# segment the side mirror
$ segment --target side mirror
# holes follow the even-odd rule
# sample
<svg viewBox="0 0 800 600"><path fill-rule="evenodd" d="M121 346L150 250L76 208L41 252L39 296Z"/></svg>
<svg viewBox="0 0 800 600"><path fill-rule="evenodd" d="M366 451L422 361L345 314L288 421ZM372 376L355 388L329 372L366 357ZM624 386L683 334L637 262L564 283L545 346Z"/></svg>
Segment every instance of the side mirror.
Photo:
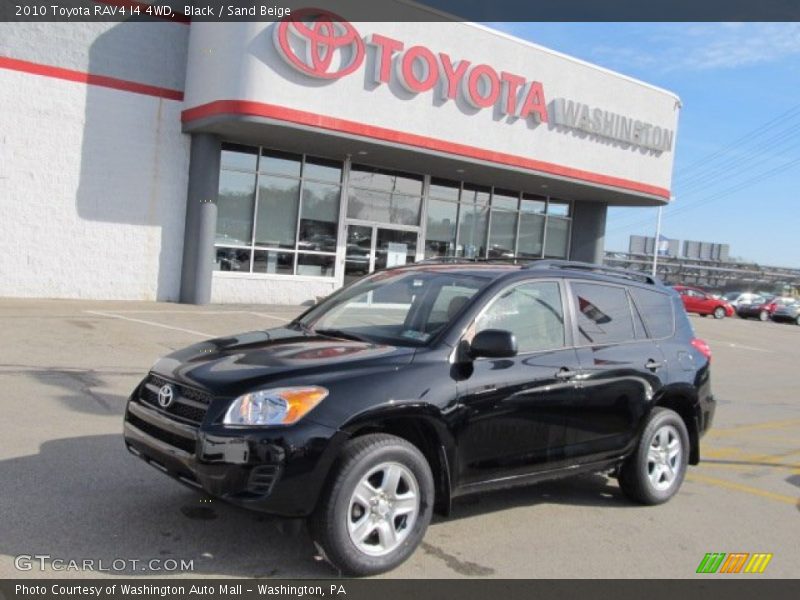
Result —
<svg viewBox="0 0 800 600"><path fill-rule="evenodd" d="M475 335L470 345L469 354L471 358L483 357L494 358L506 358L515 356L518 351L517 341L515 335L511 332L506 330L492 329L488 329L480 332Z"/></svg>

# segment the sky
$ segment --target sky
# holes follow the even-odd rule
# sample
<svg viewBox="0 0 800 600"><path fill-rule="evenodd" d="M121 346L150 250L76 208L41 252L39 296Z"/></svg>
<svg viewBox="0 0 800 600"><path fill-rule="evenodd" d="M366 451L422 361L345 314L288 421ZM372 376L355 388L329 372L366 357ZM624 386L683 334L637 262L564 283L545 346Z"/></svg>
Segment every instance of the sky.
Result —
<svg viewBox="0 0 800 600"><path fill-rule="evenodd" d="M674 199L663 211L662 234L670 238L730 244L730 256L767 265L800 268L800 37L800 23L487 23L490 27L676 92L682 101L676 144L672 191ZM605 250L627 251L630 234L655 235L657 208L609 208Z"/></svg>

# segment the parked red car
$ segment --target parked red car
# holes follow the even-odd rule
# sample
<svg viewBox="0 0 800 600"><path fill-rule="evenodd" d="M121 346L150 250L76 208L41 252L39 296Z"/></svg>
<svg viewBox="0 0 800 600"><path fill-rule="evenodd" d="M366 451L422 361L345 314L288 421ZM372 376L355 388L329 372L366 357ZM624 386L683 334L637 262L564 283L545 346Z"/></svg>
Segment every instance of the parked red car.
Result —
<svg viewBox="0 0 800 600"><path fill-rule="evenodd" d="M777 308L795 303L796 299L788 297L767 296L769 297L759 297L749 304L747 304L737 307L737 315L742 318L748 318L755 317L762 321L768 321Z"/></svg>
<svg viewBox="0 0 800 600"><path fill-rule="evenodd" d="M688 313L695 313L705 316L712 315L717 319L721 319L725 317L730 317L734 315L734 310L733 306L723 299L714 297L699 289L686 286L672 286L680 295L684 305L685 309Z"/></svg>

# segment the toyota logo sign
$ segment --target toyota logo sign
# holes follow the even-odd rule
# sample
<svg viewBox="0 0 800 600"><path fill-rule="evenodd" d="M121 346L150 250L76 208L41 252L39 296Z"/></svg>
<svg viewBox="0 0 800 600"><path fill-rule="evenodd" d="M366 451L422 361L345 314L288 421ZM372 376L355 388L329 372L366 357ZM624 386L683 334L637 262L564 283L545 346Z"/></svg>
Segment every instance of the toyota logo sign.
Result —
<svg viewBox="0 0 800 600"><path fill-rule="evenodd" d="M174 392L172 386L168 384L161 386L158 395L158 404L163 408L168 408L172 403L174 399Z"/></svg>
<svg viewBox="0 0 800 600"><path fill-rule="evenodd" d="M403 41L373 32L364 39L348 21L329 11L317 8L302 8L280 21L273 27L273 41L279 55L289 66L309 77L326 80L336 80L354 72L364 63L367 46L373 52L375 69L366 75L370 90L395 81L412 95L434 90L442 100L463 101L473 108L484 109L496 106L501 114L524 120L530 118L537 122L548 122L547 103L543 87L540 82L481 63L473 64L471 60L453 58L446 52L436 52L422 45L407 46Z"/></svg>
<svg viewBox="0 0 800 600"><path fill-rule="evenodd" d="M365 53L364 43L355 28L341 17L327 10L314 8L306 8L292 13L290 18L281 21L275 26L273 39L277 50L288 64L304 74L321 79L338 79L353 72L361 66Z"/></svg>

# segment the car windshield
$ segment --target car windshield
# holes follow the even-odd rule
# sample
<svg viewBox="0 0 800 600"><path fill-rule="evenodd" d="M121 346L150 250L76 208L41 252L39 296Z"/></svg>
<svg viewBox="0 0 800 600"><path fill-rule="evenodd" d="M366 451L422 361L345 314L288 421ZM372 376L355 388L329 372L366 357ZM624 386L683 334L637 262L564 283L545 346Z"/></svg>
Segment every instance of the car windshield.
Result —
<svg viewBox="0 0 800 600"><path fill-rule="evenodd" d="M474 295L491 282L491 277L440 271L432 270L385 271L363 279L313 308L295 323L302 328L323 335L405 346L421 346L426 344L455 318Z"/></svg>

